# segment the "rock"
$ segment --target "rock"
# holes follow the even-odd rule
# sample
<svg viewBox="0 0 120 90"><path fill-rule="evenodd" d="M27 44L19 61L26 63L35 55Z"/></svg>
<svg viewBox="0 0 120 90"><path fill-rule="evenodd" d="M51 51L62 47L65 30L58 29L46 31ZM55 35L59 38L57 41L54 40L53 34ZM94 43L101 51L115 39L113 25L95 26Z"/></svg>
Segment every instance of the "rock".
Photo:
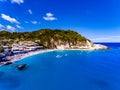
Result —
<svg viewBox="0 0 120 90"><path fill-rule="evenodd" d="M12 62L7 62L3 65L7 65L14 64Z"/></svg>
<svg viewBox="0 0 120 90"><path fill-rule="evenodd" d="M26 66L28 64L21 64L23 65L19 65L17 66L18 70L23 70Z"/></svg>
<svg viewBox="0 0 120 90"><path fill-rule="evenodd" d="M98 50L104 50L109 49L107 46L99 44L94 44L94 45L93 49Z"/></svg>
<svg viewBox="0 0 120 90"><path fill-rule="evenodd" d="M101 44L95 44L92 42L87 40L85 43L81 43L80 45L75 44L77 45L71 45L71 46L68 44L63 45L63 44L59 45L58 44L56 48L59 50L71 49L75 49L86 50L103 50L110 49L106 46Z"/></svg>

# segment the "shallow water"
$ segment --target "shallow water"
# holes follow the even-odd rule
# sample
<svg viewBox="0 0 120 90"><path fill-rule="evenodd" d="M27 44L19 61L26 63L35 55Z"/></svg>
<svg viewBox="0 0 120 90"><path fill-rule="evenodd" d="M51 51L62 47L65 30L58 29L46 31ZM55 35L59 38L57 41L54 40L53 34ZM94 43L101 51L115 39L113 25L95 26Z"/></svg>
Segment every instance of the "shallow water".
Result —
<svg viewBox="0 0 120 90"><path fill-rule="evenodd" d="M120 90L120 44L116 44L111 43L107 44L105 44L112 48L110 50L106 50L88 51L80 51L76 50L72 51L56 51L40 54L26 58L20 61L15 62L15 65L5 66L0 67L0 90ZM25 70L19 71L17 70L16 65L21 64L25 64L23 63L27 64L27 66Z"/></svg>

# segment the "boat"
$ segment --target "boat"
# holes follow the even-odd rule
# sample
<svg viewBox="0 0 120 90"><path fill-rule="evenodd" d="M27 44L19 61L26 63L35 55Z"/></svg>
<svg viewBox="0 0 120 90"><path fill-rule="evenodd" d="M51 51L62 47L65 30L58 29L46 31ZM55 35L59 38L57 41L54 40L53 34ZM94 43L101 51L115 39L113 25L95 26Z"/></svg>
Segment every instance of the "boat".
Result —
<svg viewBox="0 0 120 90"><path fill-rule="evenodd" d="M19 65L17 66L18 70L23 70L26 66L28 64L21 64L23 65Z"/></svg>

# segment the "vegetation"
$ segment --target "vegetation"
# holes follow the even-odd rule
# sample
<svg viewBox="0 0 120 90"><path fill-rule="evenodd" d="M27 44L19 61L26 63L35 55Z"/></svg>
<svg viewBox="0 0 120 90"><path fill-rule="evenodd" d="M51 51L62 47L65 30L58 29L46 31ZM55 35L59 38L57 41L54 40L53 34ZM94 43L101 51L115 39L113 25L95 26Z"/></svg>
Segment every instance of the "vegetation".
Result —
<svg viewBox="0 0 120 90"><path fill-rule="evenodd" d="M72 30L66 30L68 31L63 30L55 29L57 30L47 29L41 29L41 30L30 32L17 32L19 33L15 32L11 33L7 31L1 31L0 34L0 41L1 39L2 43L7 44L5 43L10 44L12 44L15 40L22 41L31 41L40 40L39 44L44 46L48 48L53 48L57 45L69 43L67 44L71 45L75 45L82 44L86 42L86 40L91 41L87 39L76 32Z"/></svg>
<svg viewBox="0 0 120 90"><path fill-rule="evenodd" d="M4 51L3 47L0 46L0 53Z"/></svg>

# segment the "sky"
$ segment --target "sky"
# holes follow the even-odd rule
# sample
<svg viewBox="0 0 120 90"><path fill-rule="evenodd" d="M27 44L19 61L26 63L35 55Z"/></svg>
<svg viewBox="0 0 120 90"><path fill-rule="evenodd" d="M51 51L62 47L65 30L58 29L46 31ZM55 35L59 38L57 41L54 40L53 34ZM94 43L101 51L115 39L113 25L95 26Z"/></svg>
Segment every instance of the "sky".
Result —
<svg viewBox="0 0 120 90"><path fill-rule="evenodd" d="M26 32L33 31L45 28L58 29L68 30L69 29L77 31L77 32L86 37L90 39L95 42L120 42L120 0L0 0L0 30L6 30L12 32Z"/></svg>

